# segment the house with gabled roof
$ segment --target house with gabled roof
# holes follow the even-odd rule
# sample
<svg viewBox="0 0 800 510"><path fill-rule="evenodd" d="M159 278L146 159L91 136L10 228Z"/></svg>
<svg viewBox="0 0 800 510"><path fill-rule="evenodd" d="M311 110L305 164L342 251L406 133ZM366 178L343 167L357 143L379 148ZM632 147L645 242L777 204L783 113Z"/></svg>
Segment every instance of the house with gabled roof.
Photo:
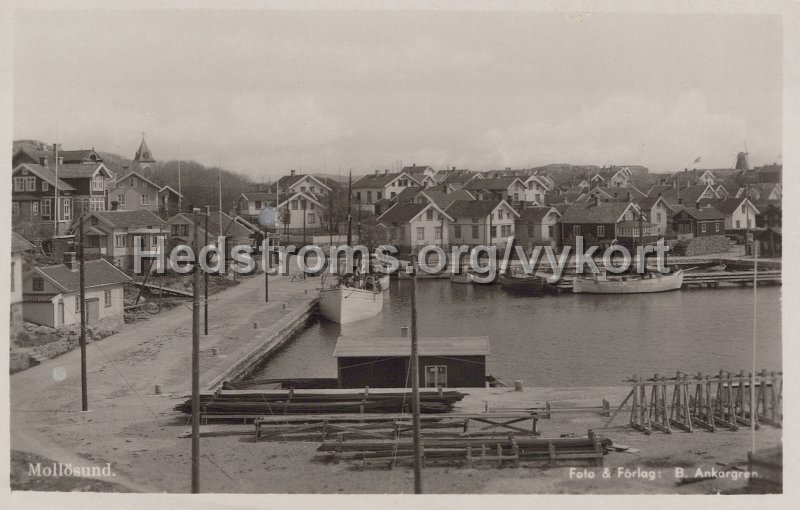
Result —
<svg viewBox="0 0 800 510"><path fill-rule="evenodd" d="M657 231L656 226L645 219L639 207L634 202L604 202L596 200L590 202L572 204L563 211L559 222L561 226L561 240L562 246L574 246L577 236L583 236L584 246L597 245L603 250L614 244L621 244L632 250L637 245L651 243L657 241Z"/></svg>
<svg viewBox="0 0 800 510"><path fill-rule="evenodd" d="M271 192L248 191L241 194L239 202L239 211L242 216L249 221L257 221L258 216L264 208L268 206L276 208L279 197L277 193Z"/></svg>
<svg viewBox="0 0 800 510"><path fill-rule="evenodd" d="M672 215L672 211L664 199L659 193L652 196L640 197L636 199L636 203L642 211L649 222L655 225L657 237L665 237L670 231L669 223Z"/></svg>
<svg viewBox="0 0 800 510"><path fill-rule="evenodd" d="M277 206L278 212L276 226L279 232L292 233L312 232L327 229L328 225L325 221L327 212L321 199L309 192L297 192L289 196L283 196Z"/></svg>
<svg viewBox="0 0 800 510"><path fill-rule="evenodd" d="M670 206L674 212L671 219L671 223L675 234L679 240L687 240L697 237L708 237L721 235L725 235L725 215L715 208L711 206L701 207L700 203L695 203L694 206Z"/></svg>
<svg viewBox="0 0 800 510"><path fill-rule="evenodd" d="M416 197L415 200L422 203L429 201L434 203L443 210L446 210L455 200L475 200L475 196L471 194L468 190L460 190L447 192L436 189L426 189L419 192Z"/></svg>
<svg viewBox="0 0 800 510"><path fill-rule="evenodd" d="M226 245L229 250L237 245L251 245L255 232L244 224L224 212L216 211L211 211L208 217L208 237L210 245L216 245L218 237L225 236ZM192 245L194 240L193 233L194 227L193 214L187 213L178 213L166 221L170 237L170 246L181 244ZM203 210L198 227L200 238L199 242L201 246L205 244L206 234L206 219Z"/></svg>
<svg viewBox="0 0 800 510"><path fill-rule="evenodd" d="M551 190L552 187L549 180L542 176L538 175L532 175L525 180L524 183L526 188L525 193L525 201L537 204L538 205L544 205L547 192Z"/></svg>
<svg viewBox="0 0 800 510"><path fill-rule="evenodd" d="M755 172L759 183L771 183L778 184L782 183L782 164L772 163L774 164L765 165L756 169Z"/></svg>
<svg viewBox="0 0 800 510"><path fill-rule="evenodd" d="M517 242L526 249L531 249L535 246L556 246L560 237L559 229L560 229L559 219L561 215L557 208L550 206L534 206L527 207L519 211L519 216L515 221L515 237Z"/></svg>
<svg viewBox="0 0 800 510"><path fill-rule="evenodd" d="M524 181L518 177L499 177L495 178L486 178L478 180L472 180L462 188L469 191L479 200L491 200L489 201L504 200L515 207L521 202L526 200L526 193L527 187Z"/></svg>
<svg viewBox="0 0 800 510"><path fill-rule="evenodd" d="M392 199L405 189L409 187L423 187L421 180L405 172L391 173L387 170L383 171L376 170L374 174L369 174L362 177L352 184L352 189L354 206L361 206L364 210L373 211L373 204L378 201L385 198Z"/></svg>
<svg viewBox="0 0 800 510"><path fill-rule="evenodd" d="M80 280L79 263L71 252L63 264L33 267L23 278L23 316L25 321L54 328L80 323ZM110 327L119 327L123 324L124 306L124 283L132 281L129 277L105 259L87 260L84 265L86 321L90 325L102 325Z"/></svg>
<svg viewBox="0 0 800 510"><path fill-rule="evenodd" d="M453 244L473 246L480 245L492 245L500 247L504 247L510 237L515 235L515 222L520 214L505 200L456 200L447 207L446 212L452 217L450 239Z"/></svg>
<svg viewBox="0 0 800 510"><path fill-rule="evenodd" d="M756 227L756 220L760 212L756 206L746 197L743 196L738 198L730 198L705 201L700 204L703 206L710 205L724 215L724 228L726 233L734 233L739 234L746 230Z"/></svg>
<svg viewBox="0 0 800 510"><path fill-rule="evenodd" d="M710 185L701 184L682 188L678 187L669 188L662 190L653 189L650 193L661 193L664 199L670 207L675 206L686 205L690 207L694 204L706 200L711 200L720 198L717 194L714 188Z"/></svg>
<svg viewBox="0 0 800 510"><path fill-rule="evenodd" d="M72 201L77 189L62 179L56 177L50 168L32 163L21 163L12 170L12 224L16 227L22 228L26 225L32 237L42 239L52 237L54 233L57 210L60 214L58 215L59 233L65 232L73 217Z"/></svg>
<svg viewBox="0 0 800 510"><path fill-rule="evenodd" d="M385 233L385 243L395 246L401 253L416 252L424 246L429 245L448 246L450 242L449 237L449 226L453 219L450 215L431 201L425 203L411 202L397 203L390 208L377 219L377 224Z"/></svg>
<svg viewBox="0 0 800 510"><path fill-rule="evenodd" d="M114 185L110 191L111 210L146 210L162 214L165 218L173 214L179 212L179 202L183 195L167 185L161 185L138 170L132 170L117 177Z"/></svg>
<svg viewBox="0 0 800 510"><path fill-rule="evenodd" d="M89 256L93 255L107 258L119 267L128 269L133 267L134 248L138 240L140 249L146 251L156 251L159 238L164 239L164 247L168 245L167 240L169 229L165 221L150 210L141 210L125 211L117 210L115 211L93 211L83 217L83 223L85 240L85 253ZM79 230L76 224L73 234L78 235Z"/></svg>

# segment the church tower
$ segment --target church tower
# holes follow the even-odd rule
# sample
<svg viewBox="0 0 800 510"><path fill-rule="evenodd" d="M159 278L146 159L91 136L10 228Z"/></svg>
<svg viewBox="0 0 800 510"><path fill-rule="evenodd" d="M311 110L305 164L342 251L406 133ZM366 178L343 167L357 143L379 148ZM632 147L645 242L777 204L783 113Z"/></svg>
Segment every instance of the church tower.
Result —
<svg viewBox="0 0 800 510"><path fill-rule="evenodd" d="M133 160L133 169L141 173L145 177L149 178L154 168L155 162L143 136L139 149L137 151Z"/></svg>

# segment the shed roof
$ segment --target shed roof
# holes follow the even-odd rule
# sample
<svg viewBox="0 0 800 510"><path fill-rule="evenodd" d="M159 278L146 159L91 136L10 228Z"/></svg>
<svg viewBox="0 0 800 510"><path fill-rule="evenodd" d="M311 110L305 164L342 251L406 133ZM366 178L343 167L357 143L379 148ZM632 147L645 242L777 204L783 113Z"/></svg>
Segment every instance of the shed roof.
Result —
<svg viewBox="0 0 800 510"><path fill-rule="evenodd" d="M16 232L12 232L11 247L11 252L15 253L27 251L35 248L35 246Z"/></svg>
<svg viewBox="0 0 800 510"><path fill-rule="evenodd" d="M105 285L126 283L132 279L110 263L104 259L98 259L85 262L85 285L87 288ZM80 274L78 270L72 270L63 264L59 265L36 267L34 271L40 273L45 276L64 292L69 292L79 290Z"/></svg>
<svg viewBox="0 0 800 510"><path fill-rule="evenodd" d="M334 357L373 357L396 356L411 356L411 337L388 337L384 338L345 336L339 336L333 353ZM476 336L474 337L418 337L419 355L424 356L449 355L471 355L484 356L489 355L489 336Z"/></svg>

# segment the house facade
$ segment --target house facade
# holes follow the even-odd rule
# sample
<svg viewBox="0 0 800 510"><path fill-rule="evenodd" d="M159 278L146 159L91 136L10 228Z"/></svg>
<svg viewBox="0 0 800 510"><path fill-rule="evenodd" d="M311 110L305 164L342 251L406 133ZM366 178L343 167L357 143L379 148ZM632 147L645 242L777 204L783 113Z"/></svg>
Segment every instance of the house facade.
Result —
<svg viewBox="0 0 800 510"><path fill-rule="evenodd" d="M389 209L377 219L377 224L385 231L387 244L393 245L402 253L418 252L423 246L432 245L447 247L450 243L450 237L449 226L453 220L451 216L432 202L426 201L425 203L413 202L397 203Z"/></svg>
<svg viewBox="0 0 800 510"><path fill-rule="evenodd" d="M179 202L182 195L168 186L158 184L138 171L129 171L123 175L119 176L109 193L110 197L111 209L127 211L146 210L161 214L166 217L178 212Z"/></svg>
<svg viewBox="0 0 800 510"><path fill-rule="evenodd" d="M277 193L267 192L245 192L240 196L239 205L239 214L249 221L256 222L259 215L264 208L268 206L273 207L277 205L278 196Z"/></svg>
<svg viewBox="0 0 800 510"><path fill-rule="evenodd" d="M555 207L549 206L535 206L533 207L527 207L519 212L519 216L516 220L515 225L515 239L526 249L531 249L535 246L556 246L560 237L560 228L559 219L562 215Z"/></svg>
<svg viewBox="0 0 800 510"><path fill-rule="evenodd" d="M159 238L164 238L164 246L168 247L169 229L165 221L150 210L118 211L98 211L90 213L83 218L84 235L86 240L85 253L90 256L94 255L106 258L118 267L129 269L133 267L135 246L138 238L140 249L144 251L156 251Z"/></svg>
<svg viewBox="0 0 800 510"><path fill-rule="evenodd" d="M405 172L391 173L387 170L383 172L376 170L374 174L367 175L362 177L357 181L353 183L352 188L354 206L362 206L365 210L373 211L373 204L382 199L391 199L395 197L408 187L423 187L422 183L416 178Z"/></svg>
<svg viewBox="0 0 800 510"><path fill-rule="evenodd" d="M22 325L23 319L23 275L25 259L24 254L33 250L36 247L17 233L12 232L11 237L11 257L9 281L10 287L10 319L9 321L12 338Z"/></svg>
<svg viewBox="0 0 800 510"><path fill-rule="evenodd" d="M756 227L757 219L760 212L748 198L742 197L738 198L730 198L719 200L710 201L709 204L724 215L725 221L725 231L729 233L738 233Z"/></svg>
<svg viewBox="0 0 800 510"><path fill-rule="evenodd" d="M209 244L216 245L219 236L225 236L227 248L230 249L237 245L251 245L255 232L224 212L212 211L208 217L208 236ZM166 221L166 226L169 232L169 246L173 247L180 244L192 245L194 241L194 229L193 214L179 213ZM202 213L198 227L200 237L199 244L205 246L206 232L206 217Z"/></svg>
<svg viewBox="0 0 800 510"><path fill-rule="evenodd" d="M656 226L645 220L639 207L634 202L604 202L595 201L587 203L572 204L563 211L559 222L561 226L561 240L562 246L575 246L577 236L582 236L584 246L597 245L603 250L614 244L620 244L630 249L643 243L647 244L657 241Z"/></svg>
<svg viewBox="0 0 800 510"><path fill-rule="evenodd" d="M708 237L721 235L725 235L725 215L711 206L701 208L698 203L695 207L682 207L676 208L671 220L672 225L674 232L679 240L688 240L697 237Z"/></svg>
<svg viewBox="0 0 800 510"><path fill-rule="evenodd" d="M485 200L456 200L449 205L446 211L453 219L450 226L450 241L454 244L470 246L489 245L505 247L508 238L515 235L516 231L515 223L520 214L504 200L495 201Z"/></svg>
<svg viewBox="0 0 800 510"><path fill-rule="evenodd" d="M80 284L79 264L74 256L64 264L35 267L24 275L23 290L23 315L25 321L54 328L80 323ZM85 300L86 320L89 325L102 325L108 327L119 327L123 323L124 307L124 283L131 281L129 277L104 259L85 261Z"/></svg>
<svg viewBox="0 0 800 510"><path fill-rule="evenodd" d="M316 197L309 193L298 192L282 200L277 207L278 213L276 227L280 232L290 233L302 233L303 230L310 232L322 230L327 230L328 226L326 222L327 212L322 202Z"/></svg>

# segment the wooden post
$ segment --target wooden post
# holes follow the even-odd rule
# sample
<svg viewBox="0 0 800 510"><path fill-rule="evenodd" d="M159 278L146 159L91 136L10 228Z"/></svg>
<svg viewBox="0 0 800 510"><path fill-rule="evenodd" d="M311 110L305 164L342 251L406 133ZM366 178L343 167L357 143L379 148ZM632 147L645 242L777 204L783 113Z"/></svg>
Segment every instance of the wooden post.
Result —
<svg viewBox="0 0 800 510"><path fill-rule="evenodd" d="M417 277L416 256L412 254L411 261L413 272L411 283L411 360L412 396L412 407L413 417L412 421L413 435L414 463L414 488L415 494L421 494L423 490L421 474L422 460L422 448L420 436L420 410L419 387L419 369L418 346L417 320L416 301L416 283Z"/></svg>
<svg viewBox="0 0 800 510"><path fill-rule="evenodd" d="M200 326L199 322L200 310L200 271L198 255L200 243L199 238L199 228L200 210L196 207L193 212L193 241L195 256L195 269L193 275L192 343L192 444L191 493L200 493L199 476L199 460L200 456L199 447L200 406L199 383L199 332Z"/></svg>
<svg viewBox="0 0 800 510"><path fill-rule="evenodd" d="M79 240L78 244L79 254L79 273L80 315L80 342L81 364L81 391L82 411L88 411L88 396L87 373L86 344L86 321L87 317L86 310L85 283L85 262L84 239L84 230L85 216L81 215L79 219Z"/></svg>

